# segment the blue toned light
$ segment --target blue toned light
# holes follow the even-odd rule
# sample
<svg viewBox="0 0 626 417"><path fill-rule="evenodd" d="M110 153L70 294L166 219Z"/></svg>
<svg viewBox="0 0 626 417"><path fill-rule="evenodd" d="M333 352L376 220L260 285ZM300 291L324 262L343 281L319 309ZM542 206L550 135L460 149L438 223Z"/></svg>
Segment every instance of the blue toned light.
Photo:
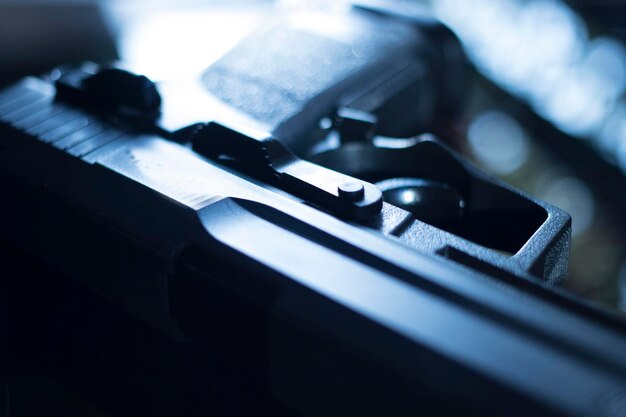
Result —
<svg viewBox="0 0 626 417"><path fill-rule="evenodd" d="M132 2L115 2L110 6L112 15L122 22L119 45L121 58L132 66L132 70L146 75L155 80L164 80L194 76L225 54L257 26L268 11L267 2L254 2L234 1L230 3L223 2L220 7L211 7L210 2L205 8L184 3L166 2L157 3L146 12L146 8L134 10Z"/></svg>
<svg viewBox="0 0 626 417"><path fill-rule="evenodd" d="M479 70L498 85L529 104L540 115L551 122L562 131L579 138L589 138L599 141L604 149L614 150L616 141L622 141L621 128L608 130L603 128L617 107L622 105L621 98L626 88L626 50L620 42L606 35L589 40L586 25L564 2L556 0L534 0L530 1L508 0L440 0L432 4L437 16L455 31L465 46L468 54ZM617 136L608 138L614 131Z"/></svg>
<svg viewBox="0 0 626 417"><path fill-rule="evenodd" d="M468 131L468 141L472 152L479 161L491 171L498 174L509 174L520 168L527 160L529 153L529 140L517 121L507 114L500 111L487 111L476 116L470 124Z"/></svg>
<svg viewBox="0 0 626 417"><path fill-rule="evenodd" d="M552 204L556 205L570 213L572 217L572 235L575 237L587 231L593 222L595 213L595 201L589 188L581 181L573 177L568 176L556 180L550 183L547 189L542 193L542 197Z"/></svg>

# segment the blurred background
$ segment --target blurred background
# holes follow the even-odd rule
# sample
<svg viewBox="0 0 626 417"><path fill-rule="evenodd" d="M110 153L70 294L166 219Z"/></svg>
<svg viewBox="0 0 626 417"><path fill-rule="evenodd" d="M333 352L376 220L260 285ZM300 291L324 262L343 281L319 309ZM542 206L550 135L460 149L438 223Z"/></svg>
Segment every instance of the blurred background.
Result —
<svg viewBox="0 0 626 417"><path fill-rule="evenodd" d="M429 1L394 1L397 6L429 13L447 24L461 41L473 67L464 100L456 117L432 128L436 133L484 170L525 191L568 211L573 217L573 239L569 277L565 285L570 291L619 311L626 311L626 68L626 2L582 0L437 0ZM56 66L88 60L104 63L123 59L134 70L160 82L198 74L271 16L298 7L341 7L341 2L284 1L95 0L0 0L0 87L27 75L45 73ZM27 405L30 396L48 399L40 410L63 410L64 415L102 415L58 383L50 384L47 378L18 363L19 372L12 372L13 402L23 403L16 415L32 415L34 404Z"/></svg>
<svg viewBox="0 0 626 417"><path fill-rule="evenodd" d="M458 147L487 171L524 190L568 211L573 218L573 240L567 288L586 297L620 309L626 310L626 246L624 242L626 227L626 109L623 97L626 81L625 15L626 3L614 1L563 2L550 0L520 1L442 1L433 2L434 13L458 34L476 70L464 115L460 120Z"/></svg>
<svg viewBox="0 0 626 417"><path fill-rule="evenodd" d="M487 171L517 187L568 211L573 217L573 244L567 289L611 307L626 310L626 102L623 95L626 88L626 3L618 1L498 0L435 0L431 1L391 1L397 6L429 12L449 26L460 39L474 68L460 114L433 129L467 157ZM41 74L56 66L90 60L101 63L122 59L135 71L159 81L192 76L206 68L272 15L296 8L341 7L342 1L178 1L0 0L0 84L7 84L26 74Z"/></svg>

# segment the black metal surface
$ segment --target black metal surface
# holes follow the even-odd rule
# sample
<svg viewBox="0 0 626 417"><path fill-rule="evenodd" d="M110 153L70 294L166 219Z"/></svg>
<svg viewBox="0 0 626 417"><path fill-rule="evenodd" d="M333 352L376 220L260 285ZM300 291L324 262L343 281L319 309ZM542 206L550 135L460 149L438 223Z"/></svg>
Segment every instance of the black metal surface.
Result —
<svg viewBox="0 0 626 417"><path fill-rule="evenodd" d="M582 306L571 310L569 300L547 289L519 268L512 271L518 277L493 284L499 276L482 267L479 254L470 255L476 262L454 262L405 247L362 226L350 225L217 167L182 146L154 136L124 136L77 158L42 141L47 132L31 133L17 121L2 123L2 177L8 201L3 207L5 233L121 309L179 338L216 331L200 317L216 317L229 328L257 332L269 345L264 357L268 364L266 393L293 410L312 414L375 413L413 414L409 402L418 397L419 408L454 413L458 403L470 413L522 415L595 415L602 406L608 415L619 415L604 398L624 390L623 324ZM53 99L53 87L31 78L20 88ZM218 304L209 302L216 286L229 295ZM172 294L168 289L199 286L206 289ZM20 109L2 105L3 119ZM481 398L498 392L487 410ZM446 406L447 398L455 398L457 403ZM462 260L462 256L448 254L449 259ZM250 308L261 313L244 314Z"/></svg>
<svg viewBox="0 0 626 417"><path fill-rule="evenodd" d="M300 154L312 145L320 118L333 116L338 106L376 114L378 118L378 129L381 134L393 136L406 136L427 127L442 109L451 110L456 104L449 96L458 96L460 74L449 74L442 70L441 62L445 59L453 61L460 67L464 64L462 55L441 57L449 50L440 45L447 40L442 36L431 36L430 27L443 27L432 21L419 23L376 14L361 8L355 8L346 12L297 14L277 19L262 30L256 32L207 69L201 79L207 92L260 123L264 129L280 140L294 152Z"/></svg>
<svg viewBox="0 0 626 417"><path fill-rule="evenodd" d="M553 284L563 281L567 272L567 257L569 241L569 217L559 210L527 195L523 195L504 184L488 177L462 161L429 135L409 139L377 138L372 142L350 143L309 157L312 161L355 177L387 186L399 181L439 183L439 190L454 190L443 197L448 199L447 207L441 207L442 201L432 200L421 207L404 207L399 200L397 206L412 212L419 221L410 225L405 219L403 231L393 233L410 246L433 253L444 252L446 244L479 257L485 261L514 271L521 267ZM495 249L511 254L511 258L507 259L498 253L483 248ZM401 213L395 210L382 216L397 216ZM387 202L393 203L393 197L387 190ZM556 258L562 260L556 264L547 260Z"/></svg>
<svg viewBox="0 0 626 417"><path fill-rule="evenodd" d="M229 129L205 119L173 127L63 95L82 88L63 90L63 76L56 88L51 82L30 77L0 93L0 194L6 197L0 207L0 225L7 240L37 258L59 275L30 274L28 281L13 277L5 287L11 292L9 346L13 354L49 370L111 415L338 415L623 416L626 409L626 323L618 317L577 300L552 287L566 274L570 222L568 214L484 175L428 135L402 139L369 137L368 129L356 128L360 140L346 140L317 153L308 146L315 136L304 135L299 160L289 151L295 136L261 136L252 135L248 125ZM384 204L373 182L405 179L404 186L437 185L449 194L437 196L434 212L394 206L393 194ZM344 96L344 88L329 88L320 106L298 122L297 128L309 134L308 116L318 122ZM352 79L344 74L325 86Z"/></svg>
<svg viewBox="0 0 626 417"><path fill-rule="evenodd" d="M276 185L288 192L326 210L335 215L352 220L365 220L380 213L382 206L382 195L379 189L369 183L355 179L299 159L280 142L272 137L246 135L215 123L211 123L198 128L191 137L193 149L203 156L224 162L229 166ZM341 188L350 183L360 185L360 192L348 198Z"/></svg>

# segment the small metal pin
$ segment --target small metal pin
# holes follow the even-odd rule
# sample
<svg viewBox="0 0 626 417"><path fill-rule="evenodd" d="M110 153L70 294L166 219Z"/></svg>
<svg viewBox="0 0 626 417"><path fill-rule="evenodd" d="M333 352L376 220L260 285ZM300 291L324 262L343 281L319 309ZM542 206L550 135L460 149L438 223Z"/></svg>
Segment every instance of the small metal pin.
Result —
<svg viewBox="0 0 626 417"><path fill-rule="evenodd" d="M348 181L343 183L338 186L338 193L341 198L352 200L356 201L364 198L364 186L360 182L352 181Z"/></svg>

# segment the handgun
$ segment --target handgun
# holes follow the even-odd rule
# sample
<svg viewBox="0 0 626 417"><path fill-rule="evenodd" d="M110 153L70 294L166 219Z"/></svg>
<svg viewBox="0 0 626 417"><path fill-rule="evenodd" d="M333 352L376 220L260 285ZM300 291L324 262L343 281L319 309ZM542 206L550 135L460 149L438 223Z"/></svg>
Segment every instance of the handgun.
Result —
<svg viewBox="0 0 626 417"><path fill-rule="evenodd" d="M425 16L403 14L358 4L344 11L314 11L281 16L252 34L195 78L158 84L118 63L108 66L89 63L60 67L41 77L27 77L0 92L0 225L3 239L54 270L8 296L10 322L24 315L29 326L8 334L9 343L31 354L110 415L335 415L626 416L626 341L624 319L558 289L567 274L571 219L567 213L487 175L459 156L432 130L451 117L462 98L466 65L460 45L448 29ZM50 331L52 316L64 318Z"/></svg>

